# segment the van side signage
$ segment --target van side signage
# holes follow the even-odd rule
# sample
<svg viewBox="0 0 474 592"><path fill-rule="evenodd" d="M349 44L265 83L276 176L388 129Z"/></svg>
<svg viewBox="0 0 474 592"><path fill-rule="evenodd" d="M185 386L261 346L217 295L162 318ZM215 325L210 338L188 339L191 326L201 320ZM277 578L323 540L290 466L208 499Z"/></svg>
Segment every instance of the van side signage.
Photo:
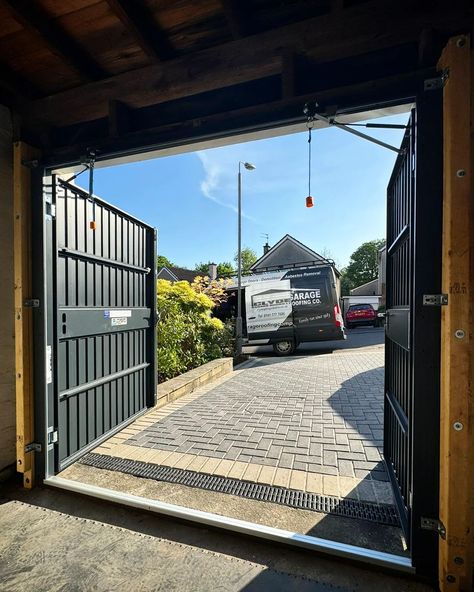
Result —
<svg viewBox="0 0 474 592"><path fill-rule="evenodd" d="M292 302L293 306L298 306L321 305L321 290L319 289L308 290L300 289L292 289Z"/></svg>

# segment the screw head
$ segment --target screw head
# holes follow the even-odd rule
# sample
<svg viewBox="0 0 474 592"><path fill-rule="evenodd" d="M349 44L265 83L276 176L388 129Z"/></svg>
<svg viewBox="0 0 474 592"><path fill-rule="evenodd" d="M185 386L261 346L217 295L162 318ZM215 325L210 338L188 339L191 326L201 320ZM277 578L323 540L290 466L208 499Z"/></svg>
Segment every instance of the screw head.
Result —
<svg viewBox="0 0 474 592"><path fill-rule="evenodd" d="M465 333L464 330L460 329L459 329L455 331L455 337L458 339L463 339L465 337Z"/></svg>
<svg viewBox="0 0 474 592"><path fill-rule="evenodd" d="M457 421L453 423L453 427L455 431L461 431L463 428L463 424L461 422Z"/></svg>
<svg viewBox="0 0 474 592"><path fill-rule="evenodd" d="M463 558L458 556L454 558L454 563L458 565L462 565L464 564L464 560Z"/></svg>
<svg viewBox="0 0 474 592"><path fill-rule="evenodd" d="M461 177L460 178L465 176L466 174L465 170L463 169L458 169L456 173L457 177Z"/></svg>
<svg viewBox="0 0 474 592"><path fill-rule="evenodd" d="M446 577L448 583L455 583L456 581L456 580L455 576L451 575L448 575L447 578Z"/></svg>
<svg viewBox="0 0 474 592"><path fill-rule="evenodd" d="M457 39L456 43L457 47L461 48L465 46L466 42L466 41L464 37L461 37Z"/></svg>

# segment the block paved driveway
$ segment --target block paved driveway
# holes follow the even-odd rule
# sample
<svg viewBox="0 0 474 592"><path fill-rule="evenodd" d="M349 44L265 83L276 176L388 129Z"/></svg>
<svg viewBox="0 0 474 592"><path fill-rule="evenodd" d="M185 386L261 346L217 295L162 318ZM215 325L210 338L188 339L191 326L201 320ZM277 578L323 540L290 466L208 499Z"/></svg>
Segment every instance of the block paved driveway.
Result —
<svg viewBox="0 0 474 592"><path fill-rule="evenodd" d="M368 480L388 481L381 459L381 450L383 438L383 391L384 369L383 348L374 349L370 348L322 355L284 358L264 357L254 360L246 367L216 386L205 387L193 399L127 439L124 443L145 448L233 461L241 461L258 465Z"/></svg>

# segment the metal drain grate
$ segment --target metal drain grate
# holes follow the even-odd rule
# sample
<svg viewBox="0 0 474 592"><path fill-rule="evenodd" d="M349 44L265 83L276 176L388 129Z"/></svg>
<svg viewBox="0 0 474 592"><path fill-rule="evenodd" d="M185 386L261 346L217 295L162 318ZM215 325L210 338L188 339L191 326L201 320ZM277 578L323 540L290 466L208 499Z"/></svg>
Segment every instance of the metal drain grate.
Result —
<svg viewBox="0 0 474 592"><path fill-rule="evenodd" d="M80 463L97 468L121 472L138 477L199 488L220 493L226 493L254 500L282 504L290 507L370 521L386 525L399 526L399 519L395 506L354 500L306 492L203 473L132 460L93 453L89 453L81 459Z"/></svg>

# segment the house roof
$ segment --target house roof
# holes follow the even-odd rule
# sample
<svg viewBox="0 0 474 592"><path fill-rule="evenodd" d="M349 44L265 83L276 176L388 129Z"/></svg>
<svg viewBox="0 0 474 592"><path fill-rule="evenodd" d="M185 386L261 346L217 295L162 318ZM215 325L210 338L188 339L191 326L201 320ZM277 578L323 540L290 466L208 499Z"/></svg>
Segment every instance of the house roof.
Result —
<svg viewBox="0 0 474 592"><path fill-rule="evenodd" d="M376 295L378 287L378 277L372 280L354 288L350 290L350 295Z"/></svg>
<svg viewBox="0 0 474 592"><path fill-rule="evenodd" d="M290 235L286 234L251 266L250 271L256 271L280 268L278 269L290 268L296 265L307 265L313 262L323 262L333 264L333 262L327 259L315 251L311 249ZM291 247L291 254L288 259L288 252L283 255L283 250L289 247ZM278 263L278 251L282 251L282 257L284 258L281 263Z"/></svg>
<svg viewBox="0 0 474 592"><path fill-rule="evenodd" d="M190 270L173 266L163 266L158 270L157 277L161 279L168 279L168 278L172 281L184 281L193 282L196 277L203 274L199 272L194 270Z"/></svg>

